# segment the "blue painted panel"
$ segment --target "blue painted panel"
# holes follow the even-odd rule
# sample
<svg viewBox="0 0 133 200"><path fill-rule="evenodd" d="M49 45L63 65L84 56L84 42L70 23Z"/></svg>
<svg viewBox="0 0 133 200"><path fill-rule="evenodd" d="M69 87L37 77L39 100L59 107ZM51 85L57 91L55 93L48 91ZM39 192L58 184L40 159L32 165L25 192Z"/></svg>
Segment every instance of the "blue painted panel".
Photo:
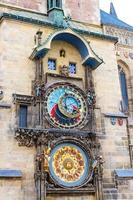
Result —
<svg viewBox="0 0 133 200"><path fill-rule="evenodd" d="M36 52L35 58L38 59L43 57L47 54L48 50L49 49L41 49L43 50L38 50L40 51Z"/></svg>
<svg viewBox="0 0 133 200"><path fill-rule="evenodd" d="M89 67L93 69L93 70L97 68L101 63L99 62L94 58L89 57L83 64L84 65Z"/></svg>
<svg viewBox="0 0 133 200"><path fill-rule="evenodd" d="M22 172L19 170L2 170L1 168L0 173L0 178L15 178L13 177L21 178L22 176Z"/></svg>
<svg viewBox="0 0 133 200"><path fill-rule="evenodd" d="M133 169L117 169L116 168L115 173L118 177L122 178L126 177L124 178L129 177L133 177Z"/></svg>

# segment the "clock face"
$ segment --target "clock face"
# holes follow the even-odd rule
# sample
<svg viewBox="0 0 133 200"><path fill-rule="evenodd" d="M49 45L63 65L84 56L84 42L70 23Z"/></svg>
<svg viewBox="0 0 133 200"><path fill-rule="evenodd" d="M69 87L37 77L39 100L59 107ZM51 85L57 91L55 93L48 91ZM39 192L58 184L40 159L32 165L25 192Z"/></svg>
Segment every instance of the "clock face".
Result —
<svg viewBox="0 0 133 200"><path fill-rule="evenodd" d="M45 96L44 107L44 111L48 120L54 127L66 128L70 129L69 128L81 127L85 124L87 117L88 112L86 100L85 99L82 90L70 84L65 83L59 83L49 87L47 91Z"/></svg>
<svg viewBox="0 0 133 200"><path fill-rule="evenodd" d="M49 168L50 174L53 180L55 181L61 186L69 188L73 187L77 187L83 185L88 179L90 175L90 167L89 169L90 163L90 158L89 156L82 148L75 144L71 143L63 143L58 145L51 151L49 165Z"/></svg>

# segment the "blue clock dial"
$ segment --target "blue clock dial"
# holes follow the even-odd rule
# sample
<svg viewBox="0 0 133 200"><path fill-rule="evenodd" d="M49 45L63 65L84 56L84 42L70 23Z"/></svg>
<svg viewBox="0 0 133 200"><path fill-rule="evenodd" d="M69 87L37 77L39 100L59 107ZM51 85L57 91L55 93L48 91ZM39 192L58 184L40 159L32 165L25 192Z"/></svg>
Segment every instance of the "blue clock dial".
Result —
<svg viewBox="0 0 133 200"><path fill-rule="evenodd" d="M44 107L45 111L47 114L47 118L50 123L54 126L56 127L67 128L72 128L77 127L83 125L83 123L85 123L87 116L87 105L86 101L84 97L80 92L80 89L75 86L75 87L72 86L68 84L64 84L66 85L59 83L61 84L56 84L48 88L45 99Z"/></svg>

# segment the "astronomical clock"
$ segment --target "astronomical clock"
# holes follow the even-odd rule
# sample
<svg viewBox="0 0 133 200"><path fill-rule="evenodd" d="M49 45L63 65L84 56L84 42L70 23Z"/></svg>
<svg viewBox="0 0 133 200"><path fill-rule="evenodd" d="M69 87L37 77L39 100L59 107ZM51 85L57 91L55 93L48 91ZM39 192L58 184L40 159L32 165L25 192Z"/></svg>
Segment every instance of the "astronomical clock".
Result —
<svg viewBox="0 0 133 200"><path fill-rule="evenodd" d="M69 83L58 83L53 85L48 88L45 95L44 108L44 113L47 113L46 117L50 124L54 127L66 129L70 129L79 128L83 127L87 121L88 112L88 108L86 98L85 100L85 95L81 89L80 89L76 86Z"/></svg>
<svg viewBox="0 0 133 200"><path fill-rule="evenodd" d="M21 145L29 146L35 146L36 150L35 163L35 175L34 173L37 196L37 199L42 200L46 199L46 195L57 194L70 194L74 195L78 193L81 194L92 194L100 191L99 187L96 187L101 179L97 179L97 175L99 172L100 161L98 158L99 144L97 140L93 125L95 121L94 115L95 97L92 75L92 70L86 66L89 62L89 66L99 62L94 58L89 60L88 49L89 47L76 35L62 32L62 34L57 35L55 41L50 40L55 46L53 51L51 48L48 54L48 49L43 46L37 50L33 51L31 56L36 65L35 76L35 80L32 81L32 96L14 94L14 102L19 104L19 120L18 118L19 127L16 132L16 138ZM66 64L68 57L74 60L73 54L69 52L72 48L77 56L77 62L69 62L67 66ZM36 36L40 45L42 31L38 31ZM72 45L68 44L68 39L73 40ZM85 60L85 66L83 66L83 62L81 59L81 55ZM59 43L57 42L62 39L62 38L67 40ZM80 44L84 50L78 49ZM54 53L58 56L55 60ZM31 115L27 115L29 110ZM62 43L63 47L59 47ZM46 45L47 41L43 44Z"/></svg>
<svg viewBox="0 0 133 200"><path fill-rule="evenodd" d="M84 144L85 136L85 132L81 131L81 135L80 132L88 122L88 116L90 115L90 111L89 106L87 101L87 97L81 89L75 85L68 82L61 81L63 82L57 82L48 86L45 92L44 96L44 100L43 107L44 117L50 125L55 132L60 132L60 137L51 142L52 147L45 160L44 168L48 170L49 181L54 184L56 189L62 188L64 190L69 190L74 191L75 189L84 187L92 179L93 173L92 164L94 160L93 156L91 151L87 145L87 140ZM83 141L80 141L82 137ZM45 156L47 153L45 151Z"/></svg>

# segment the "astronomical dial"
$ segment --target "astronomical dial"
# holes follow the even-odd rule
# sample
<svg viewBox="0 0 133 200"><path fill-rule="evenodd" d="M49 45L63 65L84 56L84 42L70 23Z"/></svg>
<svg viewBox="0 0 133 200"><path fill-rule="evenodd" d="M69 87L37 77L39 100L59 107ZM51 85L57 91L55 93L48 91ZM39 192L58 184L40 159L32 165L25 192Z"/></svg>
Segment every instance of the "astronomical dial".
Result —
<svg viewBox="0 0 133 200"><path fill-rule="evenodd" d="M44 112L49 122L55 127L65 128L70 129L68 128L82 127L85 123L87 119L88 110L86 101L84 96L82 90L77 87L72 85L68 83L58 83L49 87L46 93L44 105Z"/></svg>

